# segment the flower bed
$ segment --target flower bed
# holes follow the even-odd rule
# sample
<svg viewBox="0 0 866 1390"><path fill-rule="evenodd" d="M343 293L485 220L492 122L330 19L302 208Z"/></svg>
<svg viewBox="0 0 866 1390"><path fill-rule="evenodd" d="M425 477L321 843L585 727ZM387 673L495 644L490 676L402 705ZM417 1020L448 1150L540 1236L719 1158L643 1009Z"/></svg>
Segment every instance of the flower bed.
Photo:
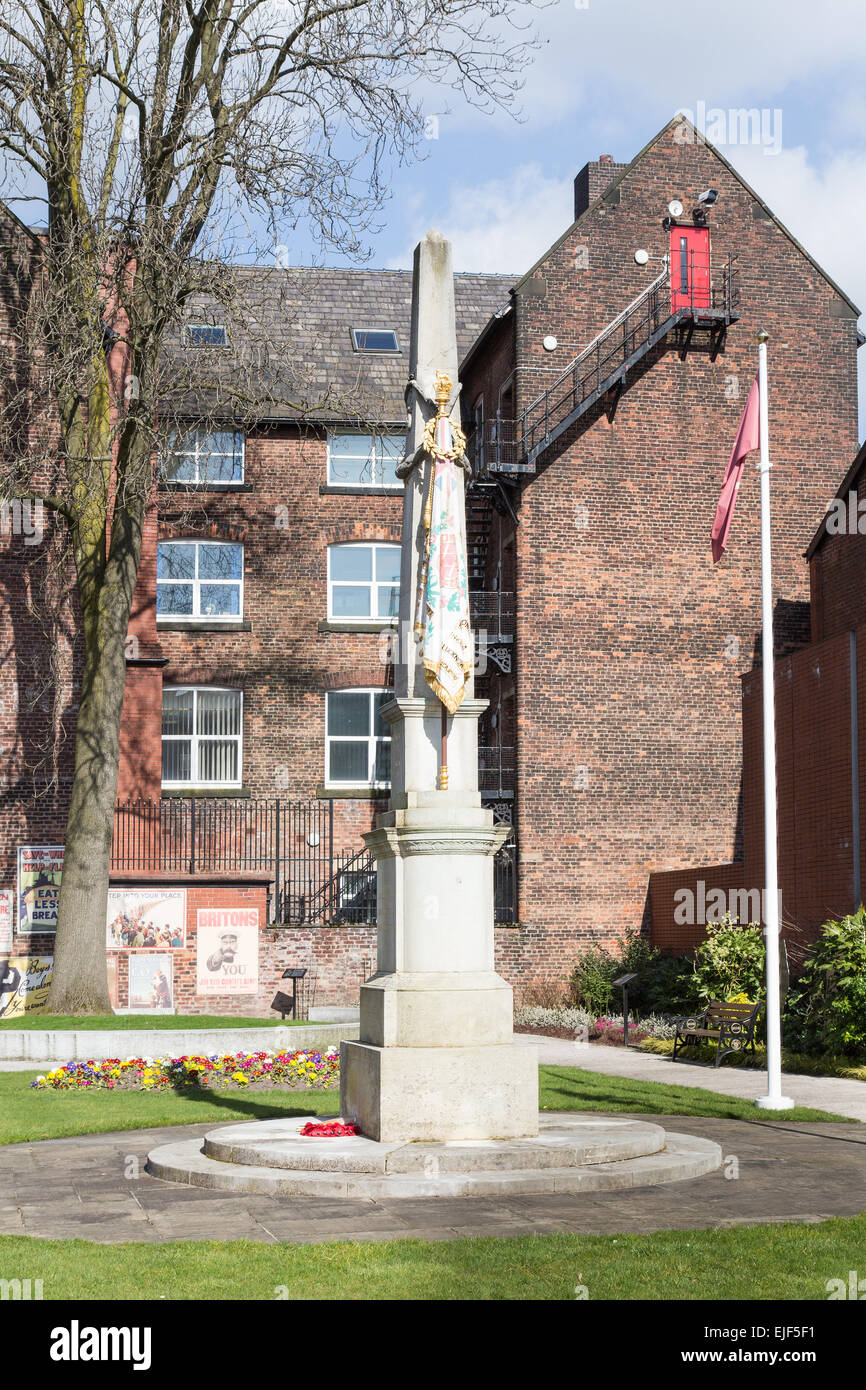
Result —
<svg viewBox="0 0 866 1390"><path fill-rule="evenodd" d="M553 1007L523 1006L514 1010L514 1026L516 1032L529 1032L554 1037L612 1044L622 1044L623 1020L622 1014L599 1017L580 1009L567 1006ZM638 1042L645 1038L673 1039L676 1031L675 1019L667 1016L650 1014L637 1021L631 1018L629 1029L629 1042Z"/></svg>
<svg viewBox="0 0 866 1390"><path fill-rule="evenodd" d="M200 1089L237 1089L253 1087L259 1089L319 1090L333 1088L339 1082L339 1050L331 1046L324 1052L313 1051L240 1053L203 1056L117 1058L85 1062L72 1061L49 1072L30 1083L31 1087L42 1090L161 1090L194 1087Z"/></svg>

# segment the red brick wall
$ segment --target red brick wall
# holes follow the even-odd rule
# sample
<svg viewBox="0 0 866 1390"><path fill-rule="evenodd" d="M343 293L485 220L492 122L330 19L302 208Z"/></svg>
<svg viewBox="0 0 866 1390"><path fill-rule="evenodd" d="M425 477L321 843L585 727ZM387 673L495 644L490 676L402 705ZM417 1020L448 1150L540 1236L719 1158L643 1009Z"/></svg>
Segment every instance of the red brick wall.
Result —
<svg viewBox="0 0 866 1390"><path fill-rule="evenodd" d="M160 796L161 772L161 735L162 671L159 666L132 662L127 665L122 717L122 736L120 746L117 800L138 799L152 800Z"/></svg>
<svg viewBox="0 0 866 1390"><path fill-rule="evenodd" d="M830 917L852 910L853 880L849 635L843 633L778 662L776 677L777 770L779 817L779 879L784 930L792 945L811 939L820 925ZM761 674L753 673L743 682L744 764L747 778L744 797L745 856L749 881L760 885L764 875L763 758ZM859 643L866 641L866 632L859 633Z"/></svg>
<svg viewBox="0 0 866 1390"><path fill-rule="evenodd" d="M745 878L745 867L741 862L697 868L663 871L650 875L652 941L655 946L676 953L693 950L704 938L706 913L699 910L701 901L706 905L707 899L719 889L724 893L727 901L731 901L730 895L750 887ZM685 914L682 890L692 893L696 911L693 919L691 913ZM698 884L703 882L703 898ZM681 920L687 915L691 920Z"/></svg>
<svg viewBox="0 0 866 1390"><path fill-rule="evenodd" d="M855 908L852 788L850 674L850 634L844 632L777 661L775 699L777 772L778 868L783 933L795 964L822 924ZM673 891L684 886L694 891L697 881L762 891L765 871L764 826L762 674L754 670L743 680L743 793L744 861L737 864L707 866L651 875L652 939L657 946L689 949L702 939L703 931L677 927L673 919ZM857 630L859 753L859 797L861 828L866 819L866 755L862 746L866 729L866 628ZM861 878L866 861L861 829Z"/></svg>

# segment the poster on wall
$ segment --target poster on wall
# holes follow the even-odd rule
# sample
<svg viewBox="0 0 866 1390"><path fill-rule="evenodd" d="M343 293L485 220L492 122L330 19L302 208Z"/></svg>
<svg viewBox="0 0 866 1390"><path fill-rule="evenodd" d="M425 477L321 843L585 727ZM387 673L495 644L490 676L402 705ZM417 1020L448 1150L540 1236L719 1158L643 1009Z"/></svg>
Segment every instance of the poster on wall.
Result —
<svg viewBox="0 0 866 1390"><path fill-rule="evenodd" d="M14 890L10 889L0 889L0 957L4 957L10 954L12 950L14 901Z"/></svg>
<svg viewBox="0 0 866 1390"><path fill-rule="evenodd" d="M107 968L107 982L110 1002L113 1010L117 1010L118 1006L118 957L115 955L108 955L106 960Z"/></svg>
<svg viewBox="0 0 866 1390"><path fill-rule="evenodd" d="M31 934L56 931L57 915L64 855L64 846L18 846L18 929L20 933Z"/></svg>
<svg viewBox="0 0 866 1390"><path fill-rule="evenodd" d="M44 1012L53 971L53 956L26 955L0 958L0 1019L4 1020Z"/></svg>
<svg viewBox="0 0 866 1390"><path fill-rule="evenodd" d="M171 954L143 954L131 953L129 957L128 1004L130 1012L172 1013L174 1009L173 980L173 963Z"/></svg>
<svg viewBox="0 0 866 1390"><path fill-rule="evenodd" d="M186 914L186 889L165 889L156 884L146 887L109 889L107 906L106 947L109 951L127 949L169 950L183 948L185 944Z"/></svg>
<svg viewBox="0 0 866 1390"><path fill-rule="evenodd" d="M199 909L197 915L197 993L207 995L256 994L258 990L259 913L257 909Z"/></svg>

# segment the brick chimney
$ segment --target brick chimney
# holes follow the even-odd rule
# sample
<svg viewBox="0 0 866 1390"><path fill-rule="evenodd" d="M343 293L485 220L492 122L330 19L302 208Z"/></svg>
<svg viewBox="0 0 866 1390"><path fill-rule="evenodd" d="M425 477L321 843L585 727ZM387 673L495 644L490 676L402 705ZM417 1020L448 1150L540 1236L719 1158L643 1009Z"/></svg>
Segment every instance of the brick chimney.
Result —
<svg viewBox="0 0 866 1390"><path fill-rule="evenodd" d="M575 221L597 199L614 179L628 166L624 163L616 163L610 154L601 154L598 160L587 163L576 177L574 183L574 213Z"/></svg>

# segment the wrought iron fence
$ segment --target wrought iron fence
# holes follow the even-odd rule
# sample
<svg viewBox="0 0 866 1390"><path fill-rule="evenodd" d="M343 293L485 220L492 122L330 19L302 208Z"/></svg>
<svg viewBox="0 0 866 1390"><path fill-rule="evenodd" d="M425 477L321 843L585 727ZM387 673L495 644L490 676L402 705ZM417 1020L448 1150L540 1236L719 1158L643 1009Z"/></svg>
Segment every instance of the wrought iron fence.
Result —
<svg viewBox="0 0 866 1390"><path fill-rule="evenodd" d="M242 874L255 872L269 874L268 921L274 923L373 923L376 919L376 866L367 850L336 848L333 802L212 798L162 798L158 801L134 800L116 804L111 867L114 873ZM498 855L495 874L497 886L496 921L515 921L515 851L510 844Z"/></svg>
<svg viewBox="0 0 866 1390"><path fill-rule="evenodd" d="M517 845L513 835L498 852L494 859L494 921L499 924L511 924L517 921Z"/></svg>

